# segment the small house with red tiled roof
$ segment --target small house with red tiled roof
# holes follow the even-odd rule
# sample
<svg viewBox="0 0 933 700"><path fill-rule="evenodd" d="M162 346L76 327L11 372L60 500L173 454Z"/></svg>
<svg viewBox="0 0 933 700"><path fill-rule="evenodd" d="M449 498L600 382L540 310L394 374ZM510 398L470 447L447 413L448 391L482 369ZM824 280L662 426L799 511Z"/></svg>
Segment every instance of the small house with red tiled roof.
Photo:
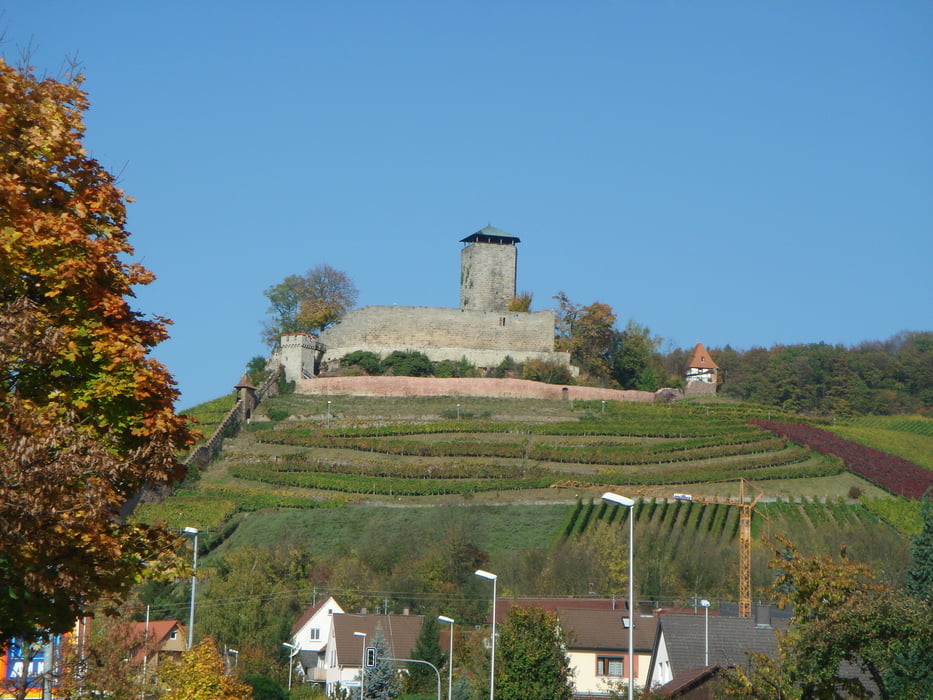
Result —
<svg viewBox="0 0 933 700"><path fill-rule="evenodd" d="M176 661L187 648L187 636L186 627L177 620L134 622L129 631L130 638L133 642L130 659L130 663L145 670L146 677L154 683L156 672L160 665L170 661Z"/></svg>
<svg viewBox="0 0 933 700"><path fill-rule="evenodd" d="M715 394L718 386L722 382L720 369L702 343L697 343L692 352L689 360L685 369L686 395L707 394Z"/></svg>

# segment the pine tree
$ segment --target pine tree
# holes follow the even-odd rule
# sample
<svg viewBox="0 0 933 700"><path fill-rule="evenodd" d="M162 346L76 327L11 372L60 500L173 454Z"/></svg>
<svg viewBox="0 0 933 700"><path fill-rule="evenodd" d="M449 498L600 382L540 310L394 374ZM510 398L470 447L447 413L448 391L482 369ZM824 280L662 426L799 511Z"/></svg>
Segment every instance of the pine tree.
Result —
<svg viewBox="0 0 933 700"><path fill-rule="evenodd" d="M933 605L933 506L928 498L925 498L921 505L922 527L921 531L915 538L911 552L913 559L913 563L907 573L907 591L911 595Z"/></svg>
<svg viewBox="0 0 933 700"><path fill-rule="evenodd" d="M438 622L435 616L430 616L425 619L411 658L430 662L437 670L443 667L447 658L440 648ZM412 664L409 670L408 680L406 684L407 692L414 693L433 694L435 690L437 677L434 671L429 667L423 664Z"/></svg>
<svg viewBox="0 0 933 700"><path fill-rule="evenodd" d="M376 664L371 668L367 668L365 672L365 684L363 696L363 700L392 700L400 695L401 685L395 664L390 659L391 655L381 627L377 627L372 644L376 654Z"/></svg>

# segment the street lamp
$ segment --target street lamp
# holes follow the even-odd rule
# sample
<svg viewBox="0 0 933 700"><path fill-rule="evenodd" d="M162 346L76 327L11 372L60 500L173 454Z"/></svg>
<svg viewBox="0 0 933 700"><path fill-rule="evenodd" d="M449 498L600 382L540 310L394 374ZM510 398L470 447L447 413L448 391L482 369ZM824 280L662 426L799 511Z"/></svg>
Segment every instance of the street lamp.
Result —
<svg viewBox="0 0 933 700"><path fill-rule="evenodd" d="M448 682L448 700L452 700L452 674L453 662L454 640L454 626L455 620L447 616L441 615L437 617L439 621L450 624L449 650L448 667L448 673L449 677Z"/></svg>
<svg viewBox="0 0 933 700"><path fill-rule="evenodd" d="M361 666L360 677L360 700L363 700L364 694L365 671L366 661L366 633L358 632L353 632L354 636L362 638Z"/></svg>
<svg viewBox="0 0 933 700"><path fill-rule="evenodd" d="M292 677L293 665L292 660L300 651L300 646L287 643L283 641L282 645L291 649L292 651L288 658L289 673L288 680L288 690L291 690L292 686Z"/></svg>
<svg viewBox="0 0 933 700"><path fill-rule="evenodd" d="M490 692L489 696L490 700L494 700L495 674L496 625L496 597L497 575L480 569L475 571L475 575L493 582L492 617L491 654L490 683Z"/></svg>
<svg viewBox="0 0 933 700"><path fill-rule="evenodd" d="M629 546L629 614L628 637L628 661L629 665L628 696L629 700L634 700L634 648L633 639L634 617L634 574L633 567L634 559L633 555L634 549L634 508L636 501L630 498L609 492L602 495L602 499L609 502L629 508L630 541Z"/></svg>
<svg viewBox="0 0 933 700"><path fill-rule="evenodd" d="M184 527L183 532L188 535L193 535L193 571L191 583L191 593L189 611L189 619L187 649L191 649L193 642L195 603L196 584L198 549L198 539L199 529L192 527Z"/></svg>
<svg viewBox="0 0 933 700"><path fill-rule="evenodd" d="M708 635L708 615L710 604L710 600L702 599L699 604L704 608L705 614L705 659L704 666L709 666L709 657L708 650L709 652Z"/></svg>

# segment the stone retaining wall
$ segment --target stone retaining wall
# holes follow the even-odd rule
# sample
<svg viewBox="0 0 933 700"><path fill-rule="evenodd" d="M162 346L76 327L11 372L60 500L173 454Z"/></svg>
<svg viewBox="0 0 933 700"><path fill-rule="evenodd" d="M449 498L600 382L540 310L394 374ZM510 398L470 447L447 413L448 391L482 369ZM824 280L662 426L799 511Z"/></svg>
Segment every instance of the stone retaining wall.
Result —
<svg viewBox="0 0 933 700"><path fill-rule="evenodd" d="M440 378L363 376L320 378L299 381L296 386L296 393L315 395L392 396L480 396L504 398L525 398L579 400L604 400L650 402L655 401L655 394L651 392L628 390L627 391L568 385L555 385L519 379L468 378Z"/></svg>

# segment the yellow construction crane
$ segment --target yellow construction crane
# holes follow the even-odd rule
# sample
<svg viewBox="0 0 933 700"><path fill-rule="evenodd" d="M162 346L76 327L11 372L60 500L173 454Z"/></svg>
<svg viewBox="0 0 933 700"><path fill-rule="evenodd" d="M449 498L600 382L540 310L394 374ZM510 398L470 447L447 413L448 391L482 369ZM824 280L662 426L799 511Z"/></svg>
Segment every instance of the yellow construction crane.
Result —
<svg viewBox="0 0 933 700"><path fill-rule="evenodd" d="M727 501L719 497L707 496L698 496L690 494L678 493L673 494L673 498L677 500L717 505L736 506L741 508L740 517L739 605L739 617L751 618L751 524L752 512L764 493L760 492L747 503L745 501L745 479L740 479L740 490L738 499L729 496ZM612 490L610 485L568 480L552 483L550 488L568 488L584 490ZM623 487L628 495L645 496L646 487L633 488Z"/></svg>
<svg viewBox="0 0 933 700"><path fill-rule="evenodd" d="M677 500L720 505L736 506L741 509L740 518L739 604L739 616L745 618L751 617L751 526L752 512L764 493L760 492L747 503L745 501L745 480L740 478L740 491L738 501L731 496L726 502L717 497L705 496L697 496L690 494L676 493L672 496Z"/></svg>

